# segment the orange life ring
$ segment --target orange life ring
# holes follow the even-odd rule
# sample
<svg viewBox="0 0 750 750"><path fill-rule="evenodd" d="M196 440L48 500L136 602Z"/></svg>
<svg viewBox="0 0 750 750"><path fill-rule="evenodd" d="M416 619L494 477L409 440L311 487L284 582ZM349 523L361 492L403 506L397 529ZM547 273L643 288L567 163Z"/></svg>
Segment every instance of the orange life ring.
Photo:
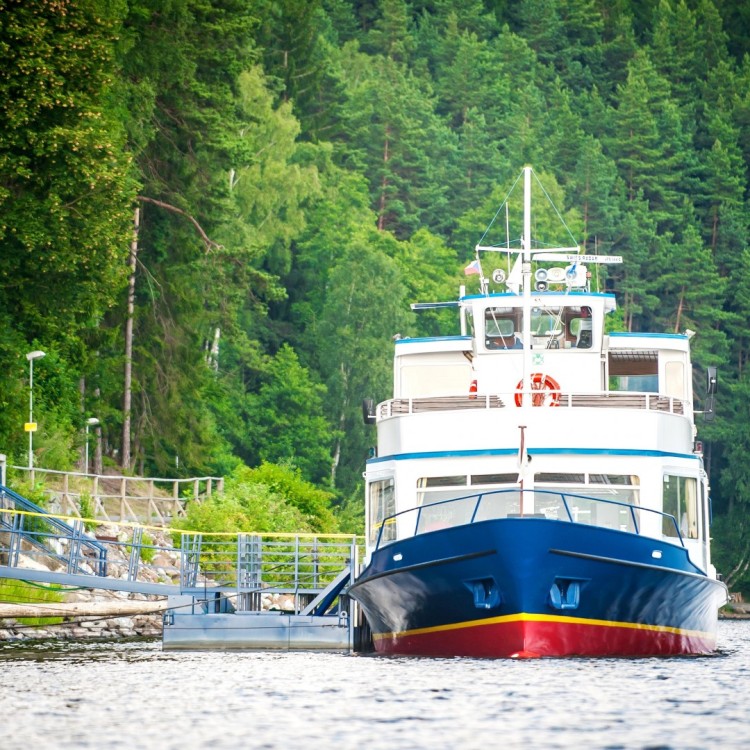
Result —
<svg viewBox="0 0 750 750"><path fill-rule="evenodd" d="M530 377L532 391L536 391L536 393L532 393L532 406L558 406L560 401L560 386L555 379L550 376L543 373L533 373ZM516 386L515 401L516 406L522 406L524 382L522 378Z"/></svg>

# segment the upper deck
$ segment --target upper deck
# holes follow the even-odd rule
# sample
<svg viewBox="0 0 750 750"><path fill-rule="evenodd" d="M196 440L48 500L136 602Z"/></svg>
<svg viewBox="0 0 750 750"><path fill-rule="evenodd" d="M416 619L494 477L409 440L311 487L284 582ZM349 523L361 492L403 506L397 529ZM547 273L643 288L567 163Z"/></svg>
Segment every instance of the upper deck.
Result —
<svg viewBox="0 0 750 750"><path fill-rule="evenodd" d="M458 303L462 335L396 341L394 364L394 405L417 399L418 408L441 409L470 408L465 404L476 397L503 395L504 406L520 405L514 394L524 390L524 372L544 379L544 387L559 394L555 405L618 408L655 408L692 417L692 381L687 334L606 333L605 316L616 308L612 295L589 293L535 292L527 302L516 294L498 294L464 297ZM387 414L403 413L403 406L389 406ZM528 315L529 323L524 332L523 316ZM638 392L642 397L623 397ZM382 408L379 416L387 416Z"/></svg>

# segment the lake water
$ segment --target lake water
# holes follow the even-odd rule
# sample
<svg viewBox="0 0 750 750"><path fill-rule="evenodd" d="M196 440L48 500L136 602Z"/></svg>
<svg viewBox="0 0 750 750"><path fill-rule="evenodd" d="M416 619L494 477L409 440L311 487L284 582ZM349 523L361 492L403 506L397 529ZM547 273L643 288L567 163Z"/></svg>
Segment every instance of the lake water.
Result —
<svg viewBox="0 0 750 750"><path fill-rule="evenodd" d="M745 746L750 725L746 703L750 690L750 621L721 621L718 655L709 657L622 659L499 660L404 658L305 653L202 652L163 652L160 641L88 643L8 643L0 645L0 746L1 750L61 748L183 749L188 748L364 748L368 750L508 748L710 748Z"/></svg>

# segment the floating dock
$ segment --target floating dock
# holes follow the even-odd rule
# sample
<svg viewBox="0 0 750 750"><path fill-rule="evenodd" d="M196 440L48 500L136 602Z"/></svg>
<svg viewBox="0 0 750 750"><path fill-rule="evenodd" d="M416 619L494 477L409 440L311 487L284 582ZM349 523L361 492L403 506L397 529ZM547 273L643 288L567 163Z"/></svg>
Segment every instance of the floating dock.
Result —
<svg viewBox="0 0 750 750"><path fill-rule="evenodd" d="M122 525L118 536L97 537L85 530L83 520L56 517L5 487L0 486L0 577L81 587L167 596L168 604L163 617L163 649L254 649L350 651L361 638L359 608L345 593L352 577L358 573L359 539L349 535L281 534L204 534L163 530L168 535L180 534L179 546L155 545L140 526ZM159 573L160 582L141 580L144 566ZM146 564L145 559L170 558L169 568Z"/></svg>

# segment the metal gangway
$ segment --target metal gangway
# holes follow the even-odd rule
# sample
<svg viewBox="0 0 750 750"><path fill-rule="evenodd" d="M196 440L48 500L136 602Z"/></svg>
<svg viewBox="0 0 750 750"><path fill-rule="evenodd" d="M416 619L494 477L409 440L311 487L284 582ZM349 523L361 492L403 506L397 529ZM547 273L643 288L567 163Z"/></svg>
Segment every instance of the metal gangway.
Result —
<svg viewBox="0 0 750 750"><path fill-rule="evenodd" d="M345 595L345 588L358 567L360 539L351 535L231 533L205 533L122 522L102 524L98 520L49 514L8 488L0 484L0 577L73 587L128 592L169 598L164 616L163 645L168 648L350 649L355 635L356 605Z"/></svg>

